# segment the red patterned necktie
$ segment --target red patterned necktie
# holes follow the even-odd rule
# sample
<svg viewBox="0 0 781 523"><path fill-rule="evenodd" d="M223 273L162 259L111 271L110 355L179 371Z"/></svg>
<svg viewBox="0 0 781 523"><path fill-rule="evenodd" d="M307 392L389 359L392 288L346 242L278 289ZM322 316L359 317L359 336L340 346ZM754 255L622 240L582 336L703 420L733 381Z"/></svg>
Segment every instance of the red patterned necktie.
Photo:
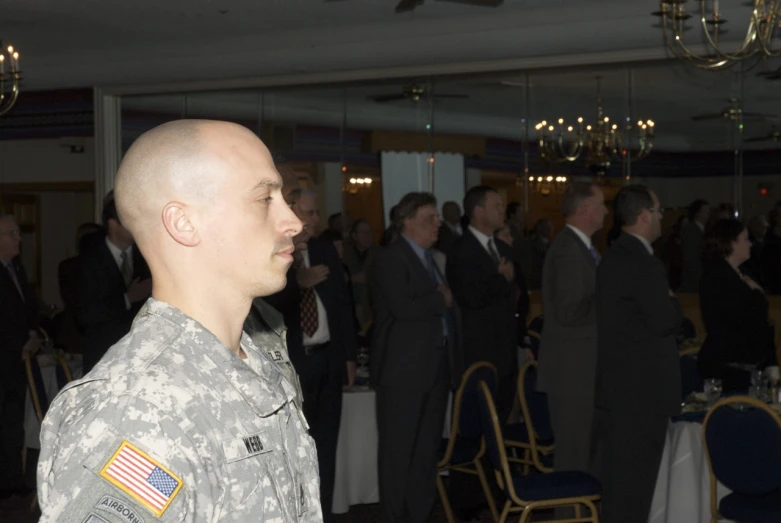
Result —
<svg viewBox="0 0 781 523"><path fill-rule="evenodd" d="M315 291L313 287L301 289L301 325L303 331L310 339L318 329L318 314Z"/></svg>

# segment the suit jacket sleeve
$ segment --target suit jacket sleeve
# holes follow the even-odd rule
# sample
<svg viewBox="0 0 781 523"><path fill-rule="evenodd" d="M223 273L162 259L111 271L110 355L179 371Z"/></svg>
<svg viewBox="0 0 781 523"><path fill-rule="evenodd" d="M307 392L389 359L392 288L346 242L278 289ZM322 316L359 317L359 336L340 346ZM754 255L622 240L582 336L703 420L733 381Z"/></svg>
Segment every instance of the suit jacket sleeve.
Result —
<svg viewBox="0 0 781 523"><path fill-rule="evenodd" d="M552 303L552 309L558 323L563 326L572 327L581 325L588 320L595 306L595 297L593 293L587 294L583 285L582 273L573 269L582 261L578 258L583 255L577 250L579 246L574 244L566 249L557 249L553 252L549 251L547 255L550 259L547 262L543 278L551 283L551 295L558 297Z"/></svg>
<svg viewBox="0 0 781 523"><path fill-rule="evenodd" d="M502 298L508 298L514 290L514 285L509 284L505 277L496 270L487 273L479 260L470 259L462 249L454 248L448 257L447 266L447 279L450 284L453 293L456 300L462 308L481 309L493 304Z"/></svg>
<svg viewBox="0 0 781 523"><path fill-rule="evenodd" d="M342 264L335 249L331 243L323 242L323 259L329 270L330 287L333 293L333 302L336 308L335 314L340 334L345 357L345 361L356 361L357 355L357 329L355 321L355 314L353 305L344 275Z"/></svg>
<svg viewBox="0 0 781 523"><path fill-rule="evenodd" d="M446 310L444 296L433 288L430 292L414 295L410 293L406 264L386 251L380 254L376 261L376 268L372 282L375 289L374 295L383 300L391 315L397 321L421 321L435 317L442 317Z"/></svg>
<svg viewBox="0 0 781 523"><path fill-rule="evenodd" d="M681 306L677 299L669 295L669 285L663 263L655 257L650 255L647 257L649 266L647 270L642 272L642 276L635 278L637 303L647 324L649 329L653 334L663 337L675 334L681 325L683 318Z"/></svg>
<svg viewBox="0 0 781 523"><path fill-rule="evenodd" d="M85 259L79 264L78 275L78 283L77 319L83 327L88 328L122 318L127 312L124 292L110 292L105 288L109 283L99 263L95 258L90 257Z"/></svg>

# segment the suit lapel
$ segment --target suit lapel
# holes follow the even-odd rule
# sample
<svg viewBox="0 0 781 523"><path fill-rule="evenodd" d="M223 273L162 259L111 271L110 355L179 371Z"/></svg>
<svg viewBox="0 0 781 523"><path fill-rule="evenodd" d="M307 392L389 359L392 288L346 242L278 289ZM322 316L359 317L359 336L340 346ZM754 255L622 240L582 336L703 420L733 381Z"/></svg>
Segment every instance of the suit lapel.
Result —
<svg viewBox="0 0 781 523"><path fill-rule="evenodd" d="M568 234L571 239L577 246L578 251L584 256L589 264L596 270L597 265L595 260L593 256L582 240L569 226L565 226L563 233Z"/></svg>
<svg viewBox="0 0 781 523"><path fill-rule="evenodd" d="M105 243L100 246L102 262L104 266L106 273L113 279L115 284L125 287L125 283L124 278L117 263L108 246Z"/></svg>
<svg viewBox="0 0 781 523"><path fill-rule="evenodd" d="M467 228L467 229L464 233L465 240L471 247L477 260L478 260L489 270L497 270L493 259L484 246L480 242L477 237L473 234L471 230Z"/></svg>
<svg viewBox="0 0 781 523"><path fill-rule="evenodd" d="M16 271L19 282L19 288L17 289L16 285L10 275L7 268L4 266L0 266L0 272L2 272L2 281L7 293L12 296L15 301L21 306L25 303L20 292L25 293L26 285L23 281L22 273L19 269L18 265L11 261Z"/></svg>
<svg viewBox="0 0 781 523"><path fill-rule="evenodd" d="M433 285L430 275L422 260L421 260L405 238L400 237L398 243L407 260L407 262L413 271L417 273L419 279L424 282L429 282Z"/></svg>

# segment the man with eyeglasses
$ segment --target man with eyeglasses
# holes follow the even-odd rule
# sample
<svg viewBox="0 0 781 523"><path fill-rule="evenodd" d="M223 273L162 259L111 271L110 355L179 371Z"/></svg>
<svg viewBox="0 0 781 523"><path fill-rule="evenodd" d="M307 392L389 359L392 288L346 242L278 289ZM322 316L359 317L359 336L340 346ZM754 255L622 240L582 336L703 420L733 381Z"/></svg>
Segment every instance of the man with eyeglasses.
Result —
<svg viewBox="0 0 781 523"><path fill-rule="evenodd" d="M33 490L23 484L21 453L24 443L24 408L26 381L23 360L26 353L33 354L39 349L40 341L37 333L38 319L36 298L30 291L24 269L18 259L21 241L20 229L14 217L9 215L0 215L0 500L14 495L25 496Z"/></svg>
<svg viewBox="0 0 781 523"><path fill-rule="evenodd" d="M602 451L603 523L618 523L647 521L666 438L669 417L680 413L680 367L676 335L683 319L680 304L670 289L664 265L653 253L652 243L660 236L663 210L655 193L640 184L623 187L616 197L616 214L623 224L622 233L613 243L598 265L596 295L598 357L595 399L598 416L598 442Z"/></svg>

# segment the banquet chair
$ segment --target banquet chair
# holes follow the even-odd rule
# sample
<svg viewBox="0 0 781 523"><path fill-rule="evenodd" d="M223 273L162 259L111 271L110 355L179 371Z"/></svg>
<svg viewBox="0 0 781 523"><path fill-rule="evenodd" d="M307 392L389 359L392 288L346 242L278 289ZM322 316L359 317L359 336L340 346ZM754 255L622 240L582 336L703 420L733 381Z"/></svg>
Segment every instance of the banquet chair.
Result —
<svg viewBox="0 0 781 523"><path fill-rule="evenodd" d="M711 523L726 519L748 523L781 522L781 417L763 402L747 396L732 396L721 399L710 409L705 418L702 429L710 475L710 495ZM717 499L717 481L733 492L719 500Z"/></svg>
<svg viewBox="0 0 781 523"><path fill-rule="evenodd" d="M553 468L554 436L552 430L548 408L547 395L536 390L536 373L537 361L527 361L520 370L517 382L517 387L523 421L521 425L525 432L522 437L514 436L513 440L505 439L505 445L510 448L517 447L523 450L523 458L507 457L511 463L522 463L524 474L528 474L530 465L542 473L552 472ZM510 435L505 430L504 434L506 438Z"/></svg>
<svg viewBox="0 0 781 523"><path fill-rule="evenodd" d="M442 477L443 472L457 472L478 476L494 522L498 519L496 505L490 490L481 461L485 453L485 448L479 415L478 396L478 382L487 382L496 390L497 382L497 372L495 367L487 362L476 362L465 371L453 402L453 416L451 422L450 437L442 442L439 450L436 483L439 496L449 523L455 523L455 518Z"/></svg>
<svg viewBox="0 0 781 523"><path fill-rule="evenodd" d="M530 522L533 511L558 507L574 507L576 517L563 520L569 523L599 522L599 516L596 504L601 498L601 487L598 481L586 472L578 471L557 471L545 474L536 474L521 476L512 474L507 456L503 437L491 390L482 380L479 384L480 413L487 453L495 473L498 486L506 495L507 499L499 519L499 523L504 523L510 514L521 512L519 523ZM588 514L582 515L582 508L587 508Z"/></svg>

